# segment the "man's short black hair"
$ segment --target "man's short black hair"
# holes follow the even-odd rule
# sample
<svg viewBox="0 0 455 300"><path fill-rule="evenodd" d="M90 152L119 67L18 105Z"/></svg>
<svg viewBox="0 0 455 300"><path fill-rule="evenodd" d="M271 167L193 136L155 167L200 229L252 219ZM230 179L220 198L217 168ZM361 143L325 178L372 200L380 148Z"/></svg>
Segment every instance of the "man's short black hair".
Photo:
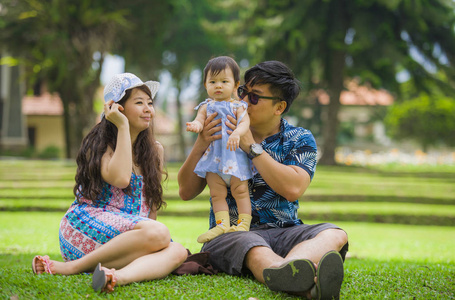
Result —
<svg viewBox="0 0 455 300"><path fill-rule="evenodd" d="M292 70L283 63L278 61L266 61L258 64L247 70L244 76L245 84L249 86L269 84L271 93L275 96L278 97L287 103L286 108L283 113L287 112L295 98L300 94L300 82L296 79Z"/></svg>

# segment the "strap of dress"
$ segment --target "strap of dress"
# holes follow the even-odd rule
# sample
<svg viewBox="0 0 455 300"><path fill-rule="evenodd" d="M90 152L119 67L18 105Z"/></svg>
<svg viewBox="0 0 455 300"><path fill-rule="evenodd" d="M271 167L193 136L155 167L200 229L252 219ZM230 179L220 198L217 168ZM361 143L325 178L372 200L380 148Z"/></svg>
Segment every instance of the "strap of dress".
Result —
<svg viewBox="0 0 455 300"><path fill-rule="evenodd" d="M238 125L243 118L247 112L248 105L245 101L241 100L240 99L240 103L235 105L238 107L242 107L244 108L244 112L242 114L238 119L237 124Z"/></svg>
<svg viewBox="0 0 455 300"><path fill-rule="evenodd" d="M202 102L197 105L194 109L194 110L198 110L200 107L201 106L208 103L209 102L213 100L210 98L205 99L203 102Z"/></svg>

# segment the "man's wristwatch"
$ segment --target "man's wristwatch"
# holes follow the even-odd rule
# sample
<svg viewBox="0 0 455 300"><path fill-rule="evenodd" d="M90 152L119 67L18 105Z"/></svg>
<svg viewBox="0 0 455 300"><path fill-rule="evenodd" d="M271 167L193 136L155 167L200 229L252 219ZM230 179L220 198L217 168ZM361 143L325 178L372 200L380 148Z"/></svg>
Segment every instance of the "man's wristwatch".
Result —
<svg viewBox="0 0 455 300"><path fill-rule="evenodd" d="M247 155L250 160L258 156L263 153L264 150L260 144L255 143L250 146L249 154L248 152Z"/></svg>

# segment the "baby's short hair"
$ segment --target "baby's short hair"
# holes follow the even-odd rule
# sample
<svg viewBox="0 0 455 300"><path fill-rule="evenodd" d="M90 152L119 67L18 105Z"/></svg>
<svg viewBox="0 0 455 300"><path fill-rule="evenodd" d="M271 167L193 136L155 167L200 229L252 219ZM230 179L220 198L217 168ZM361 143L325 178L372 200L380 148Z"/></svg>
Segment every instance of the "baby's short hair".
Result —
<svg viewBox="0 0 455 300"><path fill-rule="evenodd" d="M229 67L231 70L234 76L234 80L236 83L240 81L240 68L234 59L228 56L221 56L210 59L204 69L204 76L203 81L205 84L209 71L214 75L218 74L222 71Z"/></svg>

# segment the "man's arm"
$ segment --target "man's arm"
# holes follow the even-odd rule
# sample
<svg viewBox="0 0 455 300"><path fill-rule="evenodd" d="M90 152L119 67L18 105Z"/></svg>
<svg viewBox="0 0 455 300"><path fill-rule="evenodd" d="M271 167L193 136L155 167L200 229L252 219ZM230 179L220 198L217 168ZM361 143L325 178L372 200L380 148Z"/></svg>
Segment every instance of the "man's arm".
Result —
<svg viewBox="0 0 455 300"><path fill-rule="evenodd" d="M265 151L260 156L255 157L252 161L258 172L269 186L277 193L284 197L289 201L293 202L299 199L304 193L310 184L311 180L310 175L302 168L297 166L281 164L275 160ZM242 136L240 140L240 146L244 151L248 153L251 145L261 141L255 141L250 130L248 130L247 133ZM230 123L226 123L228 127L234 130L236 121L233 117L228 116Z"/></svg>
<svg viewBox="0 0 455 300"><path fill-rule="evenodd" d="M284 197L289 201L293 202L299 199L304 193L310 184L310 175L303 168L292 165L285 165L278 162L274 159L265 151L260 155L252 159L252 161L257 170L267 184L277 193ZM240 146L244 151L249 152L251 144L256 143L250 131L241 138Z"/></svg>
<svg viewBox="0 0 455 300"><path fill-rule="evenodd" d="M193 172L198 162L212 141L221 138L221 135L212 135L221 130L221 126L217 126L221 123L221 119L213 121L217 114L216 112L205 119L203 131L199 133L198 137L189 155L181 167L178 173L179 195L184 200L191 200L202 192L206 185L206 180L198 176Z"/></svg>

